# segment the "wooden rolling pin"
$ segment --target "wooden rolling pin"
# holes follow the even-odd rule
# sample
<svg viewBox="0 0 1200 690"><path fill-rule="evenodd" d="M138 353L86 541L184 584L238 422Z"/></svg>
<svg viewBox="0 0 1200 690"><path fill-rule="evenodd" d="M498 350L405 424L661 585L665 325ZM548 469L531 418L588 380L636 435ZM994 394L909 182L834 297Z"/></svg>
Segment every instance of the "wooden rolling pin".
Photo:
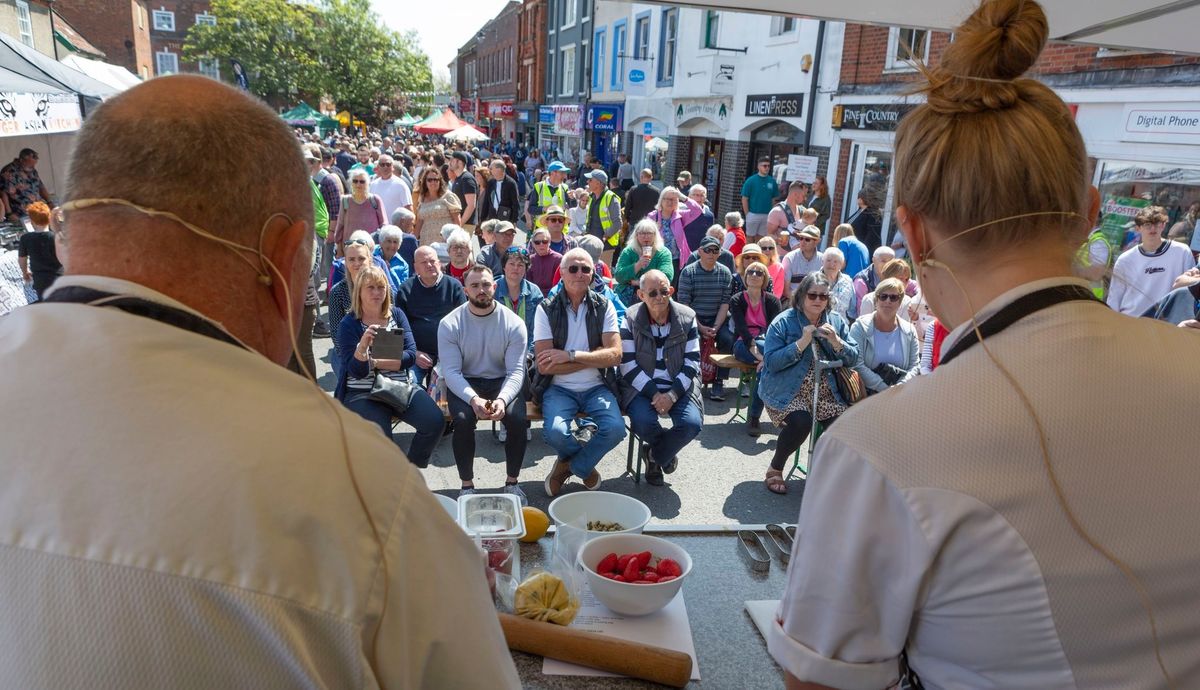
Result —
<svg viewBox="0 0 1200 690"><path fill-rule="evenodd" d="M549 623L536 621L505 613L498 613L500 623L510 649L525 652L675 687L685 687L690 680L692 665L691 657L684 653Z"/></svg>

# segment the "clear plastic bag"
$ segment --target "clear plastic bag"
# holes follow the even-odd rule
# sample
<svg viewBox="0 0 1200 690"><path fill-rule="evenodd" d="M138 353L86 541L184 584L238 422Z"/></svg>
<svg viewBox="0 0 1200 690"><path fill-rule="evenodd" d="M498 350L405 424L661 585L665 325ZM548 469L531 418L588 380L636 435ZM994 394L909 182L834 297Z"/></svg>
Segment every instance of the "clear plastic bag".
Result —
<svg viewBox="0 0 1200 690"><path fill-rule="evenodd" d="M567 625L573 620L578 611L583 587L586 581L583 573L577 563L579 552L588 538L585 518L580 518L572 523L560 525L556 530L550 557L545 568L532 570L522 582L502 572L496 572L496 592L503 606L514 613L528 618Z"/></svg>

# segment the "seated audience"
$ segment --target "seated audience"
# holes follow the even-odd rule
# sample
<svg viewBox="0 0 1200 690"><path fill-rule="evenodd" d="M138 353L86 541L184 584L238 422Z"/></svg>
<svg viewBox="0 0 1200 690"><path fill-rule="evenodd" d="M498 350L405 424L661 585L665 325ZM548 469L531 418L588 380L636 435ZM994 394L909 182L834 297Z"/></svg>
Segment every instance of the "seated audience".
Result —
<svg viewBox="0 0 1200 690"><path fill-rule="evenodd" d="M726 323L734 284L733 275L728 268L718 263L718 257L722 251L717 239L707 236L700 244L700 261L686 266L680 274L678 293L678 302L694 309L701 337L715 341L716 351L730 352L734 338ZM728 369L719 368L710 389L709 398L715 401L724 401L724 382L728 376Z"/></svg>
<svg viewBox="0 0 1200 690"><path fill-rule="evenodd" d="M517 482L526 449L528 422L526 417L525 370L528 339L524 320L510 309L499 306L493 298L495 284L490 269L478 263L467 271L465 287L467 303L450 312L438 325L438 346L442 374L448 389L448 407L453 423L453 451L461 483L460 496L475 493L473 466L475 458L475 431L479 419L501 422L505 431L506 480L503 490L518 497L524 506L528 500Z"/></svg>
<svg viewBox="0 0 1200 690"><path fill-rule="evenodd" d="M630 306L620 331L622 343L621 378L621 401L629 417L632 430L645 443L642 447L646 481L653 486L663 486L665 474L673 473L678 463L678 453L699 434L702 424L699 333L693 310L671 300L672 289L669 278L661 271L652 268L642 276L637 295L641 301ZM658 419L664 416L671 417L672 427L666 431Z"/></svg>
<svg viewBox="0 0 1200 690"><path fill-rule="evenodd" d="M443 416L439 407L423 389L413 386L409 403L405 409L399 409L370 397L376 374L384 376L402 384L410 384L408 370L412 367L416 354L416 347L408 321L401 309L392 305L390 287L382 271L370 265L354 277L351 310L339 323L335 337L342 363L334 396L349 409L378 425L385 436L393 439L391 425L394 416L413 427L415 434L408 451L408 460L418 467L425 468L441 434ZM405 347L401 359L377 359L372 354L372 346L378 333L397 329L403 332Z"/></svg>
<svg viewBox="0 0 1200 690"><path fill-rule="evenodd" d="M467 270L476 263L472 250L471 237L466 231L460 228L454 228L446 239L446 247L449 260L445 267L448 275L463 284Z"/></svg>
<svg viewBox="0 0 1200 690"><path fill-rule="evenodd" d="M537 308L544 299L544 294L539 287L527 278L531 257L523 248L510 247L503 257L504 272L495 282L494 298L497 303L509 308L519 316L526 325L527 335L527 351L532 354L535 319Z"/></svg>
<svg viewBox="0 0 1200 690"><path fill-rule="evenodd" d="M482 223L481 228L485 236L490 232L494 239L492 243L481 247L479 254L476 258L476 262L489 267L495 276L502 273L501 260L504 254L513 244L517 229L513 223L502 220L489 220Z"/></svg>
<svg viewBox="0 0 1200 690"><path fill-rule="evenodd" d="M414 256L416 262L413 268L415 272L400 288L397 293L396 303L405 313L410 323L417 350L414 373L419 384L423 384L429 372L438 361L437 329L440 322L448 313L466 301L461 283L441 273L441 266L432 247L423 246L418 248Z"/></svg>
<svg viewBox="0 0 1200 690"><path fill-rule="evenodd" d="M552 243L550 232L544 228L536 228L530 235L530 246L528 279L536 285L544 293L549 291L554 285L554 277L561 264L562 254L550 248ZM563 238L564 243L567 238Z"/></svg>
<svg viewBox="0 0 1200 690"><path fill-rule="evenodd" d="M381 259L388 267L386 274L394 292L408 277L410 272L409 264L399 253L402 242L402 231L398 226L388 224L381 227L378 232L379 238L379 243L373 254Z"/></svg>
<svg viewBox="0 0 1200 690"><path fill-rule="evenodd" d="M731 211L725 215L725 222L726 234L722 245L722 249L730 252L736 259L740 254L747 241L744 226L745 222L741 213L737 211Z"/></svg>
<svg viewBox="0 0 1200 690"><path fill-rule="evenodd" d="M869 392L876 393L898 384L903 383L919 373L919 353L920 347L914 326L898 316L902 300L906 298L903 291L904 283L896 278L887 278L879 284L874 293L877 303L874 312L863 315L852 324L849 332L851 340L858 346L860 357L854 368L860 375Z"/></svg>
<svg viewBox="0 0 1200 690"><path fill-rule="evenodd" d="M832 287L831 294L831 309L839 314L849 322L853 322L856 316L853 281L842 269L845 264L844 255L839 247L829 247L822 254L822 271Z"/></svg>

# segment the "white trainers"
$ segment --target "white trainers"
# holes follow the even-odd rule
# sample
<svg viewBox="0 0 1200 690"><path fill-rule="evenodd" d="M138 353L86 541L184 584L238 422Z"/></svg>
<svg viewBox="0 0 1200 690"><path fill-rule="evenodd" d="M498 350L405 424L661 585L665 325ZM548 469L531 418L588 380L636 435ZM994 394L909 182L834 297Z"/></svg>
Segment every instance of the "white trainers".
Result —
<svg viewBox="0 0 1200 690"><path fill-rule="evenodd" d="M502 443L507 440L507 428L504 426L499 426L497 433L497 437L498 441Z"/></svg>

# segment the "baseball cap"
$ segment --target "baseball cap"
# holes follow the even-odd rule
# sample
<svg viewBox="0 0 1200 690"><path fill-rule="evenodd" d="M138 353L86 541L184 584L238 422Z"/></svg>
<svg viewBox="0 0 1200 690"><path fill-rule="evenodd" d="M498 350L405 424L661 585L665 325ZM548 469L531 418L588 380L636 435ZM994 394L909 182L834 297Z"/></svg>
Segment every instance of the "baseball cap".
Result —
<svg viewBox="0 0 1200 690"><path fill-rule="evenodd" d="M593 170L593 171L584 175L585 179L594 179L604 184L608 183L608 174L602 170Z"/></svg>
<svg viewBox="0 0 1200 690"><path fill-rule="evenodd" d="M700 250L710 246L720 247L720 243L714 238L709 236L705 236L701 241L699 246Z"/></svg>
<svg viewBox="0 0 1200 690"><path fill-rule="evenodd" d="M303 151L304 157L306 161L320 161L321 157L317 151L311 146L304 146Z"/></svg>
<svg viewBox="0 0 1200 690"><path fill-rule="evenodd" d="M548 166L547 171L550 172L568 172L569 168L564 164L560 161L554 161Z"/></svg>
<svg viewBox="0 0 1200 690"><path fill-rule="evenodd" d="M471 159L470 155L464 152L460 151L456 151L451 154L451 157L462 162L466 166L471 166Z"/></svg>
<svg viewBox="0 0 1200 690"><path fill-rule="evenodd" d="M505 221L501 221L492 229L496 233L516 233L516 227L511 222Z"/></svg>
<svg viewBox="0 0 1200 690"><path fill-rule="evenodd" d="M803 237L815 239L820 239L820 234L819 230L816 226L810 225L802 229L798 234L799 237Z"/></svg>

